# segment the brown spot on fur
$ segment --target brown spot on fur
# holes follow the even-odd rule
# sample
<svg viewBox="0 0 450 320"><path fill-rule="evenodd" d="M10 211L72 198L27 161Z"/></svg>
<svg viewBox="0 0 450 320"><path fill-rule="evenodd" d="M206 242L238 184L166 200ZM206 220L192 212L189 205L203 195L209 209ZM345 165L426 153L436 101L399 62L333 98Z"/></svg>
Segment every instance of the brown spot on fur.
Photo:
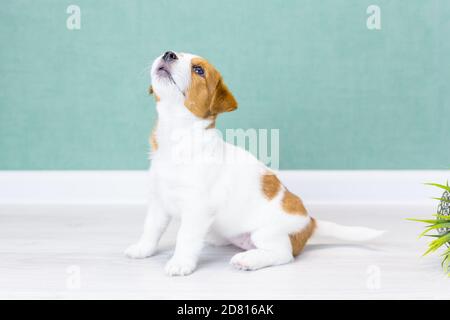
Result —
<svg viewBox="0 0 450 320"><path fill-rule="evenodd" d="M290 214L305 215L307 214L306 210L300 198L286 189L282 200L282 208L285 212Z"/></svg>
<svg viewBox="0 0 450 320"><path fill-rule="evenodd" d="M289 235L290 240L292 248L292 252L294 256L298 255L303 249L306 244L307 240L311 237L316 227L316 221L311 217L310 220L306 226L301 230L295 233ZM281 203L281 206L284 211L289 214L296 215L307 216L307 212L300 198L296 195L291 192L287 189L285 189Z"/></svg>
<svg viewBox="0 0 450 320"><path fill-rule="evenodd" d="M157 103L158 101L159 103L160 99L158 95L156 95L156 93L154 91L152 86L150 84L148 91L149 95L154 95L154 97Z"/></svg>
<svg viewBox="0 0 450 320"><path fill-rule="evenodd" d="M279 180L276 175L269 172L263 175L262 174L261 180L262 190L267 199L271 200L272 199L277 195L281 188L281 184Z"/></svg>
<svg viewBox="0 0 450 320"><path fill-rule="evenodd" d="M198 75L191 69L191 83L186 92L186 98L184 104L192 113L201 118L207 118L211 116L215 116L220 113L225 112L232 111L237 108L237 102L223 81L222 77L218 71L206 60L202 58L192 58L191 64L201 66L205 71L203 76Z"/></svg>
<svg viewBox="0 0 450 320"><path fill-rule="evenodd" d="M308 224L308 225L298 232L295 233L290 235L289 236L292 248L292 253L295 257L296 256L302 251L306 244L308 240L312 235L316 227L316 222L314 218L311 218L311 219Z"/></svg>
<svg viewBox="0 0 450 320"><path fill-rule="evenodd" d="M152 130L152 132L150 138L150 143L152 151L155 152L158 148L158 144L156 135L156 131L158 123L159 122L156 122Z"/></svg>

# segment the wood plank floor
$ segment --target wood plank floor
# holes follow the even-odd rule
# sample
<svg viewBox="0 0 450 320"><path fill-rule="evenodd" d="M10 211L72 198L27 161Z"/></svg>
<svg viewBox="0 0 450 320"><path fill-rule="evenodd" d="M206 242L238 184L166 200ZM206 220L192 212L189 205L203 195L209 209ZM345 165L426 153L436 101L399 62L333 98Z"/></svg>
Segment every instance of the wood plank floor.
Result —
<svg viewBox="0 0 450 320"><path fill-rule="evenodd" d="M433 208L427 207L390 205L380 206L317 206L311 205L309 209L313 216L342 223L369 226L389 230L385 236L373 243L362 245L350 244L324 239L314 239L292 264L250 272L234 270L228 263L230 258L240 250L233 247L206 247L196 272L188 277L166 277L163 271L164 265L171 255L176 231L176 224L171 226L162 241L159 252L156 256L142 260L131 260L124 257L123 250L138 238L145 214L144 206L0 206L0 298L7 299L23 298L30 299L244 299L450 299L450 279L445 277L440 268L440 257L436 254L421 259L427 241L417 239L421 226L403 219L412 216L426 216L433 213Z"/></svg>

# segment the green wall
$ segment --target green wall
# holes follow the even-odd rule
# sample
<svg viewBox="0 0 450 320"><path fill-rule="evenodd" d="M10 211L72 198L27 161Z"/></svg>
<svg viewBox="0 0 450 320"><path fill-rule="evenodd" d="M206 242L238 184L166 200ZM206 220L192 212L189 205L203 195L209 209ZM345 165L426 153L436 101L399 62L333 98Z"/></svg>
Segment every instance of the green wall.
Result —
<svg viewBox="0 0 450 320"><path fill-rule="evenodd" d="M156 114L154 100L146 94L149 78L145 69L155 56L168 49L196 53L211 60L223 74L240 105L237 111L221 116L219 128L263 128L280 130L280 164L283 169L444 169L450 165L450 1L338 0L317 1L205 0L186 1L58 0L2 0L0 7L0 169L142 169L147 167L148 136ZM66 29L67 8L71 3L81 7L81 30ZM367 30L367 8L371 3L381 7L381 30Z"/></svg>

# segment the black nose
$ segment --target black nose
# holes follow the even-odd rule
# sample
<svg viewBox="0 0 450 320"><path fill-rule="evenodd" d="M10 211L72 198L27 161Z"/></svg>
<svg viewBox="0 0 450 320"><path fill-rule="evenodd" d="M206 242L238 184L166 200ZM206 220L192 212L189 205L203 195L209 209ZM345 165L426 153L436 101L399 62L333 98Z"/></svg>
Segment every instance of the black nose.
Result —
<svg viewBox="0 0 450 320"><path fill-rule="evenodd" d="M178 59L175 53L171 51L167 51L167 53L166 51L162 58L165 62L170 62L174 60Z"/></svg>

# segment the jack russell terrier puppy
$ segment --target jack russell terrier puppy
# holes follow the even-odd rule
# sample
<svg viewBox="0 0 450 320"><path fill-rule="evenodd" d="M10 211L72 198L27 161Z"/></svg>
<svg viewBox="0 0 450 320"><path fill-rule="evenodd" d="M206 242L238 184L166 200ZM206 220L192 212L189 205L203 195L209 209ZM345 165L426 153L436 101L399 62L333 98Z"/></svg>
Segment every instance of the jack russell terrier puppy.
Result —
<svg viewBox="0 0 450 320"><path fill-rule="evenodd" d="M152 149L151 156L149 206L143 233L139 241L128 248L125 253L129 258L145 258L154 254L161 236L173 216L181 217L181 223L177 236L175 252L165 268L167 274L173 276L191 274L196 267L201 250L205 242L217 245L233 244L245 250L231 257L231 265L239 269L252 270L289 263L300 253L311 236L320 234L352 241L372 240L383 232L363 227L349 227L315 219L309 216L300 198L285 187L273 172L248 152L224 141L219 131L215 129L215 121L219 114L237 109L237 102L225 84L221 74L205 59L195 55L168 51L154 61L151 70L152 85L150 90L157 102L158 119L150 139Z"/></svg>

